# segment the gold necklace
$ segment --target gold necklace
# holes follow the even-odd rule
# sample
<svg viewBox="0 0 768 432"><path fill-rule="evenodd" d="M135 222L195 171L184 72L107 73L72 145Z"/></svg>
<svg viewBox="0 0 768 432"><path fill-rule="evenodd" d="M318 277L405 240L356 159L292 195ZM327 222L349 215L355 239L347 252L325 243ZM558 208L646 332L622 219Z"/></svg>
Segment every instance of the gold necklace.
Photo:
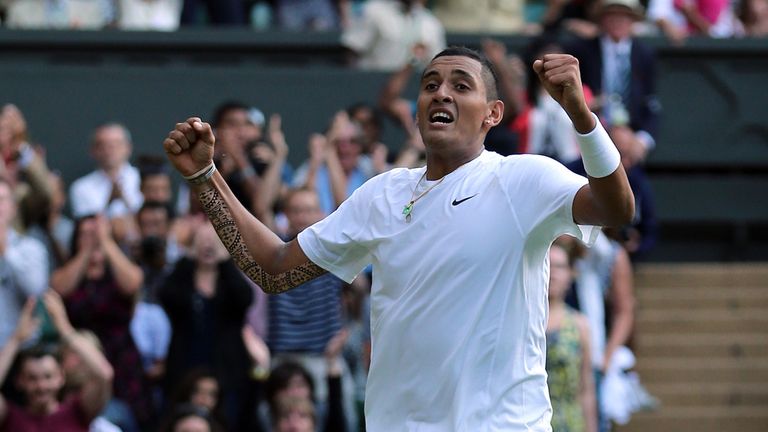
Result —
<svg viewBox="0 0 768 432"><path fill-rule="evenodd" d="M445 176L438 181L416 197L416 190L421 182L426 176L426 169L424 173L420 178L413 190L411 198L408 204L404 206L402 213L405 217L405 221L408 223L410 222L412 217L411 213L416 202L423 197L442 182L445 178Z"/></svg>

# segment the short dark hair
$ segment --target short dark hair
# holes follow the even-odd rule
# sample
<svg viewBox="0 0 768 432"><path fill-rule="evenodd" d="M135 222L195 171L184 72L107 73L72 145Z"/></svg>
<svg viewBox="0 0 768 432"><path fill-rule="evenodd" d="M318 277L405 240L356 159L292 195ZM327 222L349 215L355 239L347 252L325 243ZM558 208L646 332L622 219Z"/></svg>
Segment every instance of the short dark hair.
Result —
<svg viewBox="0 0 768 432"><path fill-rule="evenodd" d="M455 56L467 57L477 61L482 65L482 77L486 88L487 98L488 101L499 99L498 86L498 76L494 66L486 56L480 52L463 46L452 46L443 50L434 56L432 61L440 57Z"/></svg>
<svg viewBox="0 0 768 432"><path fill-rule="evenodd" d="M265 386L265 395L268 403L272 406L277 402L276 395L282 390L288 387L288 384L292 377L297 376L301 376L308 384L311 396L314 402L314 397L315 385L312 377L308 371L300 364L294 361L286 361L273 369L270 374Z"/></svg>
<svg viewBox="0 0 768 432"><path fill-rule="evenodd" d="M136 217L138 218L140 214L146 211L156 210L160 210L165 212L169 221L175 218L175 213L172 207L167 203L162 202L158 201L145 201L136 213Z"/></svg>
<svg viewBox="0 0 768 432"><path fill-rule="evenodd" d="M220 126L223 119L229 112L241 110L247 111L251 108L244 103L240 101L226 101L218 106L215 110L213 114L211 125L214 129Z"/></svg>
<svg viewBox="0 0 768 432"><path fill-rule="evenodd" d="M20 373L25 363L30 360L38 360L50 356L61 366L61 354L59 349L55 345L45 344L38 344L22 350L17 354L16 363Z"/></svg>
<svg viewBox="0 0 768 432"><path fill-rule="evenodd" d="M140 155L137 159L137 165L139 170L140 178L142 182L146 179L146 177L158 175L164 175L171 176L164 158L156 155Z"/></svg>
<svg viewBox="0 0 768 432"><path fill-rule="evenodd" d="M211 414L204 409L190 404L181 404L172 408L172 410L170 414L162 424L160 428L161 432L173 432L177 424L182 420L189 417L197 417L205 421L208 425L211 432L218 432L222 430L221 426L212 418Z"/></svg>

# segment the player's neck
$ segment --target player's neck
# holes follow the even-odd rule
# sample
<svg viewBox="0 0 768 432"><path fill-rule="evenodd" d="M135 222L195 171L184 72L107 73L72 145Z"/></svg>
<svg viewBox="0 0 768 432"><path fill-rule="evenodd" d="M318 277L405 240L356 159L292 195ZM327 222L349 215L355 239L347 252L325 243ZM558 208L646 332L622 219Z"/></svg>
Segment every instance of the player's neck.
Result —
<svg viewBox="0 0 768 432"><path fill-rule="evenodd" d="M427 167L426 176L427 180L437 180L449 174L465 164L480 156L484 148L481 144L479 147L475 147L459 152L437 152L428 148L426 152L427 160Z"/></svg>

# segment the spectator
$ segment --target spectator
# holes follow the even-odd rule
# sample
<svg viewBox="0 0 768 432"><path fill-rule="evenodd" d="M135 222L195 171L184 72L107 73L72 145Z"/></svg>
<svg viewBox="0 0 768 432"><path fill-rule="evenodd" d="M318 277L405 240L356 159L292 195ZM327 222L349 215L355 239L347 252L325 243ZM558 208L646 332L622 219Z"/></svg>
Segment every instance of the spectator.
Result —
<svg viewBox="0 0 768 432"><path fill-rule="evenodd" d="M16 206L10 185L4 180L0 178L0 346L4 345L13 334L14 327L19 319L22 308L26 299L40 295L48 287L48 263L44 246L37 240L20 234L11 227L11 221L15 218Z"/></svg>
<svg viewBox="0 0 768 432"><path fill-rule="evenodd" d="M107 2L88 0L55 0L51 1L31 0L7 0L7 16L6 25L11 28L28 29L65 29L98 30L110 24L111 9Z"/></svg>
<svg viewBox="0 0 768 432"><path fill-rule="evenodd" d="M273 432L315 432L317 420L314 406L308 399L288 396L278 399L273 410Z"/></svg>
<svg viewBox="0 0 768 432"><path fill-rule="evenodd" d="M73 352L77 353L85 370L89 373L90 379L86 380L78 392L60 402L58 395L65 383L63 370L58 356L53 351L33 348L19 352L20 344L34 334L36 322L33 316L36 299L27 299L14 334L0 351L0 382L4 382L14 357L18 354L19 375L16 381L26 399L26 403L21 407L7 401L0 394L0 431L11 432L31 430L60 431L88 431L89 425L104 408L109 398L113 375L112 367L96 347L76 332L69 322L57 294L48 292L44 298L45 305L61 338Z"/></svg>
<svg viewBox="0 0 768 432"><path fill-rule="evenodd" d="M495 67L499 80L499 95L504 104L504 112L501 123L489 131L485 141L485 146L487 150L495 152L505 156L519 152L520 144L520 136L513 130L512 126L525 106L525 93L526 71L531 69L525 67L521 59L516 55L509 56L503 43L493 40L487 39L482 42L483 52ZM532 77L533 80L538 81L537 77Z"/></svg>
<svg viewBox="0 0 768 432"><path fill-rule="evenodd" d="M315 134L310 139L309 145L310 159L297 170L294 180L294 186L302 188L316 189L319 197L321 208L324 214L330 214L355 190L367 180L373 176L372 167L361 159L362 151L362 132L358 125L350 121L346 112L340 111L335 116L326 136Z"/></svg>
<svg viewBox="0 0 768 432"><path fill-rule="evenodd" d="M328 390L325 384L326 364L324 353L329 342L342 328L342 308L341 295L344 282L331 274L326 274L282 294L269 297L269 331L268 344L276 363L290 360L300 362L313 376L313 381L317 384L315 394L317 403L324 408L328 398ZM313 190L300 189L289 192L285 200L285 213L288 219L290 236L283 240L291 240L301 231L321 219L323 215L317 195ZM353 381L346 364L340 361L344 379L347 412L353 413Z"/></svg>
<svg viewBox="0 0 768 432"><path fill-rule="evenodd" d="M548 0L545 2L534 2L537 6L534 10L536 15L532 16L527 13L526 20L530 23L538 23L543 31L544 34L548 33L555 34L562 28L582 37L587 37L587 34L596 34L596 28L594 24L591 20L594 7L600 0ZM526 11L531 12L527 5Z"/></svg>
<svg viewBox="0 0 768 432"><path fill-rule="evenodd" d="M240 202L253 211L259 189L257 171L248 154L248 144L261 139L264 116L259 110L253 110L243 103L236 101L222 103L215 111L212 124L218 144L216 159L217 167L222 174L233 186L233 192Z"/></svg>
<svg viewBox="0 0 768 432"><path fill-rule="evenodd" d="M175 407L170 416L166 421L165 424L161 429L162 432L218 432L222 431L219 425L212 419L210 415L203 410L192 405L183 405Z"/></svg>
<svg viewBox="0 0 768 432"><path fill-rule="evenodd" d="M566 302L583 313L589 322L591 356L597 392L599 427L602 432L609 430L609 424L602 410L604 395L601 391L602 378L616 351L630 341L634 320L634 299L632 265L627 253L617 242L610 240L607 236L600 234L591 248L585 248L580 244L565 237L560 238L561 243L575 259L576 277L573 289L566 297Z"/></svg>
<svg viewBox="0 0 768 432"><path fill-rule="evenodd" d="M167 170L164 159L150 156L140 156L138 161L140 178L140 191L142 195L143 201L151 201L161 203L170 203L172 198L171 181L170 175Z"/></svg>
<svg viewBox="0 0 768 432"><path fill-rule="evenodd" d="M331 341L328 347L325 379L329 390L327 410L324 414L324 420L317 419L318 410L314 403L315 393L315 383L310 373L299 364L292 362L285 362L273 370L266 384L266 395L270 410L271 425L275 431L290 431L289 425L295 421L305 428L308 426L306 416L309 406L314 412L312 419L312 430L316 430L316 424L322 424L321 432L344 432L348 430L344 420L344 413L342 401L343 396L340 375L341 370L333 359L337 359L346 338L346 333L341 333ZM299 413L286 408L284 404L287 399L301 400L310 405ZM300 414L301 419L291 418L296 414Z"/></svg>
<svg viewBox="0 0 768 432"><path fill-rule="evenodd" d="M524 11L524 2L516 0L435 0L431 2L435 15L444 24L447 31L455 33L492 33L497 34L522 32L525 28Z"/></svg>
<svg viewBox="0 0 768 432"><path fill-rule="evenodd" d="M580 152L574 131L570 126L572 122L565 112L540 84L534 72L530 70L527 82L526 96L527 104L518 117L513 120L512 127L518 134L520 139L519 152L545 155L564 163L568 163L580 158ZM525 63L529 64L547 54L563 53L562 48L554 36L546 34L533 40L526 50ZM590 89L584 84L585 99L589 105L592 99Z"/></svg>
<svg viewBox="0 0 768 432"><path fill-rule="evenodd" d="M279 26L287 30L297 31L302 30L325 31L338 29L340 20L336 7L336 2L329 0L276 0L275 3Z"/></svg>
<svg viewBox="0 0 768 432"><path fill-rule="evenodd" d="M93 134L91 146L91 155L97 163L97 169L89 174L74 181L69 193L73 216L78 219L84 216L103 213L111 219L116 240L120 243L135 234L133 215L141 207L140 176L138 170L129 163L132 145L130 133L126 127L121 124L112 122L97 127Z"/></svg>
<svg viewBox="0 0 768 432"><path fill-rule="evenodd" d="M87 367L84 367L84 361L78 352L65 344L60 347L62 369L65 377L65 385L61 398L65 398L69 395L79 393L88 380L92 379L91 374ZM89 428L89 432L127 432L131 430L137 431L138 427L134 424L132 429L121 429L104 417L105 412L109 410L109 402L106 409L97 417L92 421ZM77 334L93 346L103 357L103 348L97 337L93 332L86 330L78 330ZM66 314L65 308L60 297L61 296L55 295L53 300L57 305L50 310L57 309L62 314ZM46 298L50 304L52 301ZM55 294L52 290L48 292Z"/></svg>
<svg viewBox="0 0 768 432"><path fill-rule="evenodd" d="M594 92L600 114L604 122L611 126L615 124L628 124L637 137L636 146L632 148L633 158L639 161L644 160L648 152L655 146L660 109L660 105L656 97L656 55L646 44L632 36L632 26L635 21L642 18L641 6L637 0L604 0L598 11L598 19L601 33L599 37L586 40L577 40L565 49L578 58L583 82Z"/></svg>
<svg viewBox="0 0 768 432"><path fill-rule="evenodd" d="M207 23L216 26L240 26L245 25L246 21L245 16L245 8L242 0L183 0L183 5L181 15L181 25L198 25L203 23Z"/></svg>
<svg viewBox="0 0 768 432"><path fill-rule="evenodd" d="M362 148L363 158L368 160L374 174L379 174L391 168L387 163L388 148L381 140L383 129L383 122L382 113L374 106L364 103L357 103L347 108L347 114L351 120L360 126L362 133Z"/></svg>
<svg viewBox="0 0 768 432"><path fill-rule="evenodd" d="M174 31L178 29L180 22L181 14L182 0L154 0L150 1L142 0L118 0L118 19L117 24L119 29L126 30L141 30Z"/></svg>
<svg viewBox="0 0 768 432"><path fill-rule="evenodd" d="M279 228L274 220L275 207L285 194L293 176L292 168L287 162L289 148L282 130L282 117L278 114L272 114L269 120L268 141L252 140L248 145L249 158L260 180L257 195L254 200L254 214L274 231L279 233Z"/></svg>
<svg viewBox="0 0 768 432"><path fill-rule="evenodd" d="M13 226L18 230L25 230L35 223L48 211L51 199L51 191L49 185L49 171L41 154L29 142L29 133L23 113L15 105L7 104L0 109L0 155L2 159L0 163L0 177L4 178L10 185L16 201L19 205L19 211L13 221Z"/></svg>
<svg viewBox="0 0 768 432"><path fill-rule="evenodd" d="M395 71L412 61L423 63L445 47L445 32L441 23L429 10L424 7L423 0L369 0L364 4L362 17L352 22L342 35L342 44L353 52L356 65L363 69L389 71ZM424 57L417 58L413 56L413 49L418 46L424 47Z"/></svg>
<svg viewBox="0 0 768 432"><path fill-rule="evenodd" d="M555 243L550 249L549 255L550 263L550 276L548 297L549 311L546 335L547 339L547 357L546 366L548 377L548 385L553 409L552 426L553 431L586 432L597 432L597 414L595 390L590 351L589 326L585 317L568 306L564 301L567 292L571 287L574 273L571 258L563 247Z"/></svg>
<svg viewBox="0 0 768 432"><path fill-rule="evenodd" d="M637 136L626 126L618 125L610 128L609 133L621 156L621 162L626 172L635 200L635 214L630 224L619 227L613 227L605 231L609 236L620 243L630 255L633 260L642 260L652 249L656 243L658 232L658 222L656 217L655 202L652 189L644 168L635 158L636 156L633 150L638 147ZM581 175L586 175L581 158L566 164L569 169Z"/></svg>
<svg viewBox="0 0 768 432"><path fill-rule="evenodd" d="M69 257L69 246L71 245L74 228L74 222L63 213L66 206L66 191L64 183L59 174L49 172L48 177L51 195L50 203L46 211L36 216L37 220L33 220L33 224L27 232L29 236L38 240L46 247L49 265L49 270L52 271L65 263Z"/></svg>
<svg viewBox="0 0 768 432"><path fill-rule="evenodd" d="M140 238L134 252L135 261L140 265L143 272L144 281L130 326L131 334L142 357L142 363L147 380L153 388L153 395L156 407L162 406L163 396L161 385L165 370L165 362L171 335L171 328L169 320L165 312L158 302L158 291L180 255L180 248L169 236L172 216L170 205L146 200L137 214L137 218Z"/></svg>
<svg viewBox="0 0 768 432"><path fill-rule="evenodd" d="M186 373L195 368L204 367L212 370L221 386L222 400L227 423L234 430L240 430L247 422L248 413L245 405L250 362L242 336L242 330L248 309L253 299L253 290L235 265L210 224L206 223L199 226L195 231L191 256L180 259L159 290L159 299L171 322L172 334L166 365L166 389L174 389Z"/></svg>
<svg viewBox="0 0 768 432"><path fill-rule="evenodd" d="M682 11L675 7L675 0L649 0L648 5L647 18L657 26L659 31L674 45L682 45L689 36L689 31L687 25L687 21Z"/></svg>
<svg viewBox="0 0 768 432"><path fill-rule="evenodd" d="M203 368L191 369L181 380L175 390L170 401L169 406L174 408L187 405L191 405L204 412L220 426L226 425L222 411L221 400L221 391L219 383L214 374L210 371Z"/></svg>
<svg viewBox="0 0 768 432"><path fill-rule="evenodd" d="M130 412L120 409L120 416L128 416L127 420L119 418L117 414L107 415L110 420L122 427L133 422L133 417L143 426L151 420L152 413L149 392L142 372L141 357L130 332L130 324L143 280L142 270L123 253L110 233L109 221L102 216L81 218L76 224L73 244L72 257L60 268L53 272L50 285L65 299L69 315L76 326L93 331L104 346L106 356L115 368L114 395L116 399L110 405L115 406L126 404L130 407Z"/></svg>
<svg viewBox="0 0 768 432"><path fill-rule="evenodd" d="M739 11L738 15L743 27L744 35L748 37L764 37L768 36L768 0L742 0L739 4Z"/></svg>

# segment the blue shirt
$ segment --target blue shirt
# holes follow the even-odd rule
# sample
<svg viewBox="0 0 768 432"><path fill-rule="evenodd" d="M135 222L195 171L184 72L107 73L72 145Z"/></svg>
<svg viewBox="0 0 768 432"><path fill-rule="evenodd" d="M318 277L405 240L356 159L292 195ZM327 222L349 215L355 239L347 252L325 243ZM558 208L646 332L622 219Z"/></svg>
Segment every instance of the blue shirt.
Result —
<svg viewBox="0 0 768 432"><path fill-rule="evenodd" d="M342 327L341 306L341 293L344 282L332 274L328 273L284 293L269 297L269 327L268 346L274 353L297 352L322 354L328 342Z"/></svg>

